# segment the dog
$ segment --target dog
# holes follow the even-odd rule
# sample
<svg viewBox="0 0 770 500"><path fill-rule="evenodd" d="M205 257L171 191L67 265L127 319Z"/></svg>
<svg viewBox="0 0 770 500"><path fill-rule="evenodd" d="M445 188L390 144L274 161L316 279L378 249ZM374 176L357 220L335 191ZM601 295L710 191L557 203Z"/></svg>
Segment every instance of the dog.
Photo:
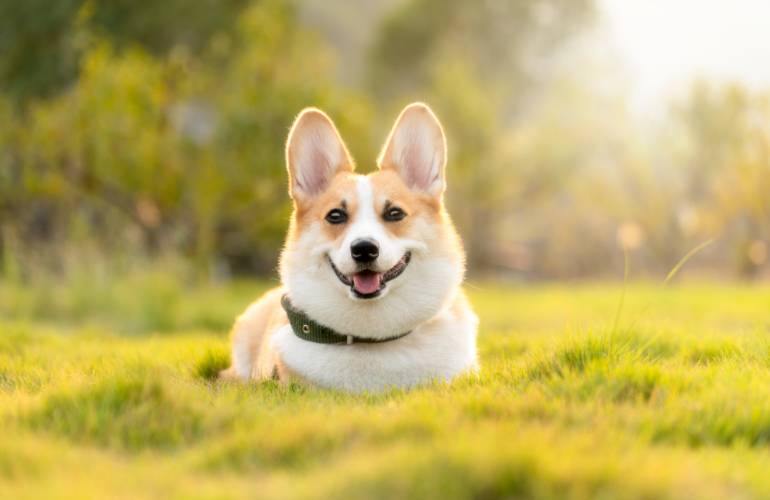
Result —
<svg viewBox="0 0 770 500"><path fill-rule="evenodd" d="M378 171L367 175L354 174L354 163L332 120L317 108L307 108L299 114L289 132L286 151L290 195L294 208L279 266L282 286L266 293L237 318L232 331L232 365L220 375L225 379L291 381L350 392L376 392L391 388L410 388L433 381L448 381L458 375L478 370L476 343L478 320L461 288L465 269L465 257L460 239L446 211L443 200L447 153L445 133L433 111L424 103L413 103L401 111L377 160Z"/></svg>

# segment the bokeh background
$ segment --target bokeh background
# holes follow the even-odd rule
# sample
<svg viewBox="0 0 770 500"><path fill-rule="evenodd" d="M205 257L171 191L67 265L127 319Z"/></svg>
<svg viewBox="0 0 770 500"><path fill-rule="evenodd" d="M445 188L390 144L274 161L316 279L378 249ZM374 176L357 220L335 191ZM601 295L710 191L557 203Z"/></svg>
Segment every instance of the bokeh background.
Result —
<svg viewBox="0 0 770 500"><path fill-rule="evenodd" d="M470 275L524 280L622 279L626 252L632 277L663 277L692 248L711 242L689 261L681 274L754 281L767 273L770 209L770 7L763 1L630 2L619 0L294 0L166 0L162 2L143 0L0 1L0 275L5 282L33 283L116 276L158 266L196 280L273 276L289 213L283 147L290 122L303 106L320 106L335 119L362 172L372 170L380 146L399 109L412 100L425 100L436 110L449 136L448 205L467 245Z"/></svg>

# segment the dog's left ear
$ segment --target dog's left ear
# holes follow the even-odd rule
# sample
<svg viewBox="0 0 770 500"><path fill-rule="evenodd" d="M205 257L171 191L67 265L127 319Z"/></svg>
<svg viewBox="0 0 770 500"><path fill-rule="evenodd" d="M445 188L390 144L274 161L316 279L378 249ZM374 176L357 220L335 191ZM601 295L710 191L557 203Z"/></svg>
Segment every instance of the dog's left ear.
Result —
<svg viewBox="0 0 770 500"><path fill-rule="evenodd" d="M439 198L445 190L445 169L447 153L445 136L440 123L435 115L427 105L422 103L414 103L409 105L402 111L388 137L378 160L379 169L394 169L410 188Z"/></svg>

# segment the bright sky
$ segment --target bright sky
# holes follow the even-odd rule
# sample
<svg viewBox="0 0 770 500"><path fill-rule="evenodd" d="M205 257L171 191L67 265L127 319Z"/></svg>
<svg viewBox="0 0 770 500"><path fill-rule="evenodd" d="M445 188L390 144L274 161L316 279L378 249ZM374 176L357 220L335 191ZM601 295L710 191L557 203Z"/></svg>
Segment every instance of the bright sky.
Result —
<svg viewBox="0 0 770 500"><path fill-rule="evenodd" d="M700 76L722 80L738 80L754 88L770 88L770 0L599 0L606 34L610 39L611 48L616 54L628 76L635 107L642 109L658 104L660 99L682 90L687 83Z"/></svg>

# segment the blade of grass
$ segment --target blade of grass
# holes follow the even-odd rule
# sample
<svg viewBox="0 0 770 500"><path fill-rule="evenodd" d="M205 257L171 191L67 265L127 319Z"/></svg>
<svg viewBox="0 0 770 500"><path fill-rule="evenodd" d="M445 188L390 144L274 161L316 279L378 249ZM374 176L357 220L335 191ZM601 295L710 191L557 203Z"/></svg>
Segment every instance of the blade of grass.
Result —
<svg viewBox="0 0 770 500"><path fill-rule="evenodd" d="M629 272L629 258L628 249L624 247L624 274L623 285L620 298L613 323L612 334L616 334L618 326L624 305L627 289L628 280Z"/></svg>
<svg viewBox="0 0 770 500"><path fill-rule="evenodd" d="M662 285L663 287L667 286L669 282L673 279L681 268L693 257L702 250L710 245L716 241L716 238L712 238L700 244L688 252L672 269L668 274L665 279Z"/></svg>

